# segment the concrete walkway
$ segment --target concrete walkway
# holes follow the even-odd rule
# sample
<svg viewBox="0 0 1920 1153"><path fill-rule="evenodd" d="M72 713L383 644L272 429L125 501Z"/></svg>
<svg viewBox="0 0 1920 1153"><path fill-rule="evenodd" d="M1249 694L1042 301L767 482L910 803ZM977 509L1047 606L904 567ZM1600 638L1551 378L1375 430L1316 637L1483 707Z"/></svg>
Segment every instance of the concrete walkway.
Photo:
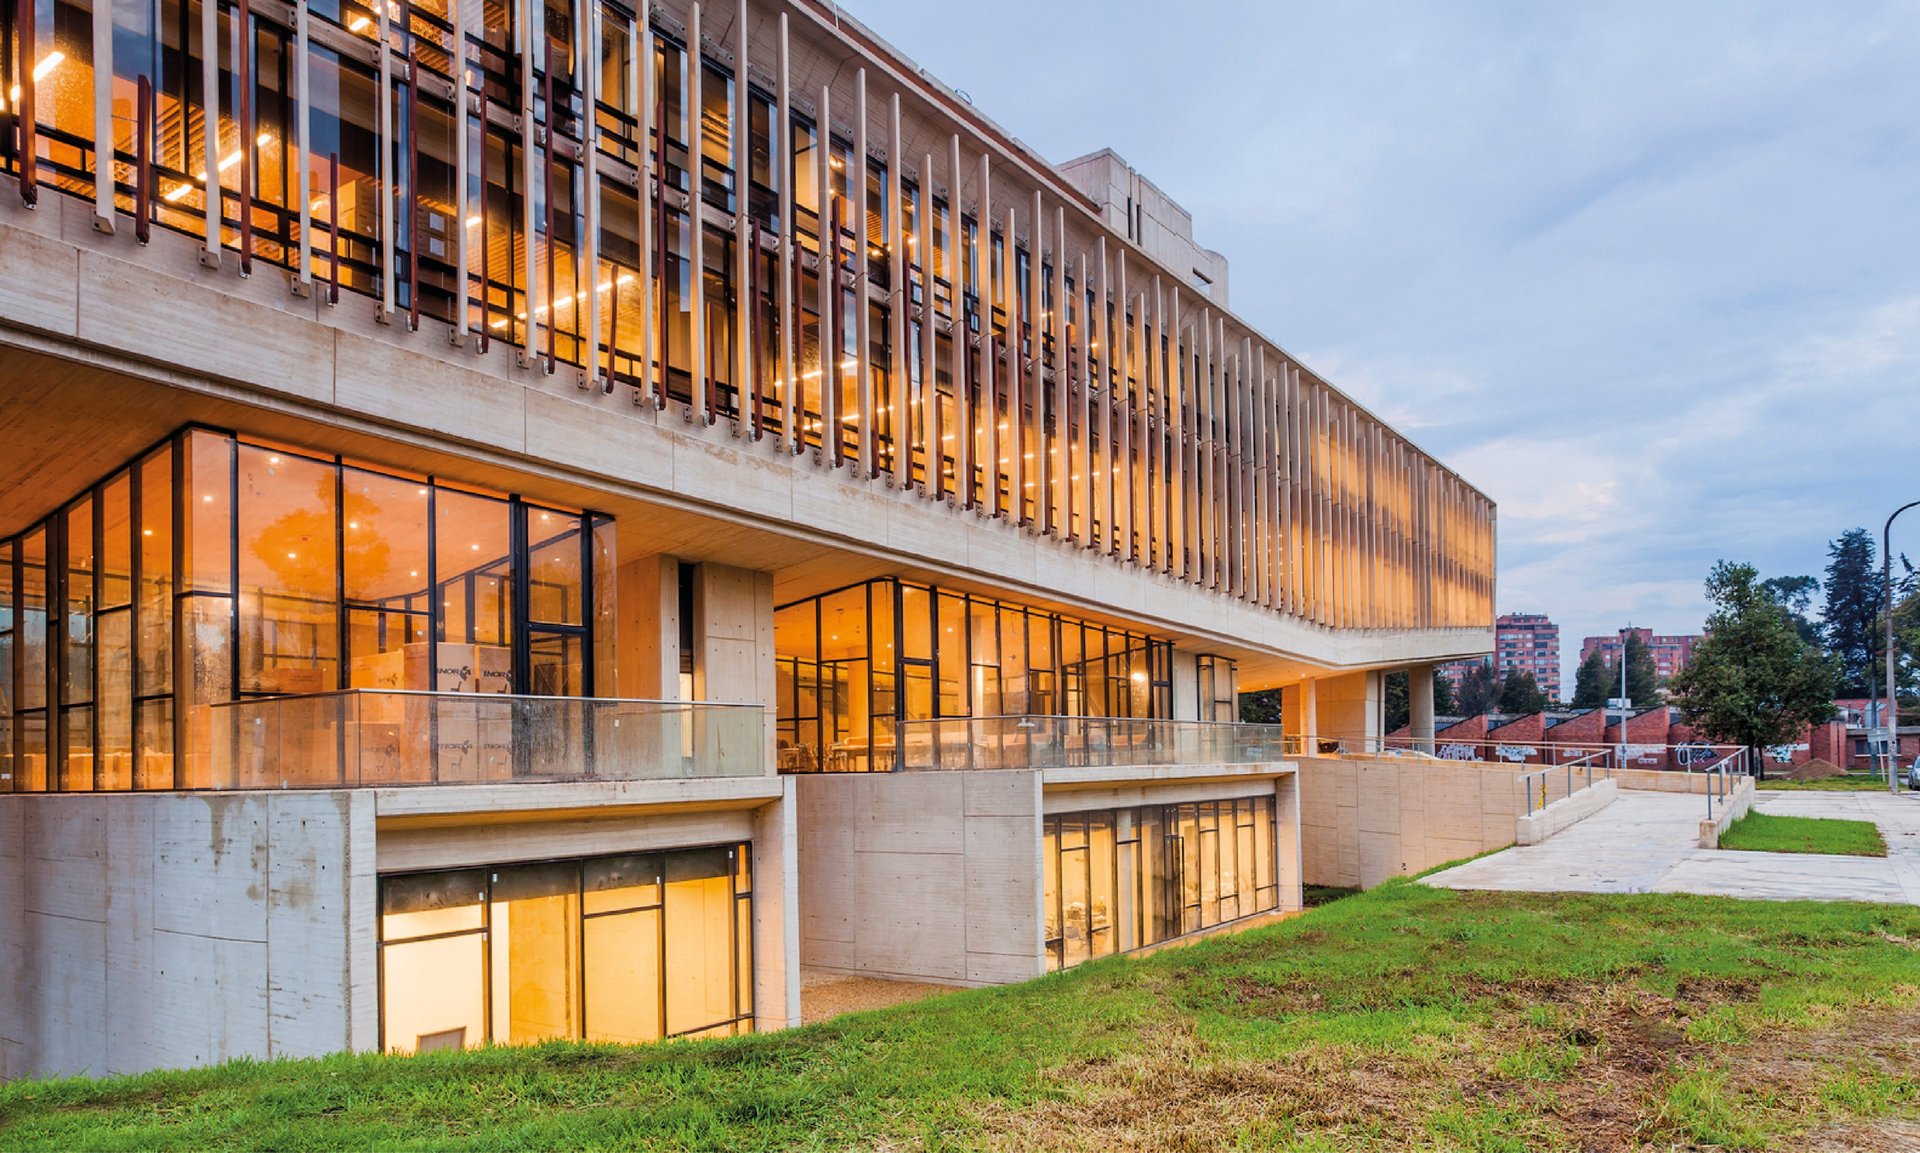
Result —
<svg viewBox="0 0 1920 1153"><path fill-rule="evenodd" d="M1534 846L1512 848L1424 879L1427 884L1448 888L1548 892L1682 892L1766 899L1856 900L1920 905L1920 795L1876 793L1758 792L1755 808L1770 814L1874 821L1889 847L1887 859L1699 849L1697 828L1707 809L1704 797L1623 790L1615 804Z"/></svg>

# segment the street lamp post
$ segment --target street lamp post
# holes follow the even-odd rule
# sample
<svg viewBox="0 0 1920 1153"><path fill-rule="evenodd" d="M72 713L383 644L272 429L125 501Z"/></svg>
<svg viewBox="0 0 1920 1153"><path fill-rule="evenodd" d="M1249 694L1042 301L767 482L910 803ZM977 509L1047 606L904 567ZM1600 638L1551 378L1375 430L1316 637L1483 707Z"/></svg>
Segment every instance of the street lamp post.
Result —
<svg viewBox="0 0 1920 1153"><path fill-rule="evenodd" d="M1894 605L1891 570L1890 532L1894 520L1905 511L1920 506L1920 499L1907 503L1894 511L1884 524L1882 548L1885 625L1887 707L1884 713L1888 740L1888 777L1890 793L1897 793L1899 754L1897 712L1897 665L1894 644Z"/></svg>
<svg viewBox="0 0 1920 1153"><path fill-rule="evenodd" d="M1620 662L1620 742L1618 756L1619 767L1623 770L1627 767L1627 732L1626 727L1630 706L1627 689L1627 664L1629 637L1633 626L1629 622L1626 628L1621 631L1622 642Z"/></svg>

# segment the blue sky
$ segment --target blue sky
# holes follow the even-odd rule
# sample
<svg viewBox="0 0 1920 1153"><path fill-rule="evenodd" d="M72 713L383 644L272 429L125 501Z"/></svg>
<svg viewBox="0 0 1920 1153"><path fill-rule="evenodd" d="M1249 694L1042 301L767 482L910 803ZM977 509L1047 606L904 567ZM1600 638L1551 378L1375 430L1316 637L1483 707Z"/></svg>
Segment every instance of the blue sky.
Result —
<svg viewBox="0 0 1920 1153"><path fill-rule="evenodd" d="M1229 256L1235 309L1488 492L1500 505L1500 610L1549 612L1561 624L1569 684L1580 636L1633 624L1696 632L1704 614L1700 580L1717 557L1749 560L1767 574L1820 572L1828 539L1920 496L1920 3L1298 3L864 0L854 14L1052 161L1109 145L1195 213L1197 240ZM1920 557L1920 513L1894 539Z"/></svg>

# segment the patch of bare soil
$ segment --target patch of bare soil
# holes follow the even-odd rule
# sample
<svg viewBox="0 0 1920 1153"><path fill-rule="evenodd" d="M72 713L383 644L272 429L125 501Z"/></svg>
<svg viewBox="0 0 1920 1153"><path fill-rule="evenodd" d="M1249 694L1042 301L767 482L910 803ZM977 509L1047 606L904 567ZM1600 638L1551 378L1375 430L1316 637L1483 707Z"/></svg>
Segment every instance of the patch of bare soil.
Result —
<svg viewBox="0 0 1920 1153"><path fill-rule="evenodd" d="M804 1023L810 1024L831 1019L845 1013L880 1008L922 1000L935 995L954 991L958 986L919 982L899 981L807 971L802 977L802 1006Z"/></svg>
<svg viewBox="0 0 1920 1153"><path fill-rule="evenodd" d="M1798 1147L1806 1153L1912 1153L1920 1148L1920 1123L1898 1120L1883 1120L1875 1122L1826 1127L1806 1134Z"/></svg>
<svg viewBox="0 0 1920 1153"><path fill-rule="evenodd" d="M1436 1044L1417 1056L1363 1052L1341 1046L1305 1051L1274 1062L1244 1062L1213 1052L1185 1019L1156 1023L1125 1057L1071 1062L1046 1074L1058 1096L1030 1107L984 1104L981 1121L991 1146L998 1149L1198 1151L1237 1147L1249 1131L1339 1132L1343 1147L1391 1149L1426 1143L1428 1117L1458 1094L1470 1108L1486 1105L1515 1110L1522 1119L1511 1133L1534 1147L1569 1146L1593 1153L1688 1147L1661 1110L1670 1083L1683 1070L1707 1063L1728 1066L1739 1083L1763 1084L1774 1098L1818 1118L1817 1084L1824 1070L1861 1061L1892 1071L1909 1070L1920 1050L1920 1012L1862 1011L1828 1028L1773 1033L1737 1046L1708 1046L1687 1039L1692 1017L1715 1006L1758 997L1752 980L1695 978L1670 999L1633 986L1569 982L1469 982L1462 995L1491 1003L1494 1020L1475 1043ZM1307 989L1239 980L1228 987L1238 1013L1274 1018L1323 1009L1320 996ZM1574 1070L1558 1081L1522 1080L1498 1075L1499 1058L1522 1047L1558 1044L1579 1050ZM1823 1130L1806 1149L1920 1150L1902 1122ZM1525 1010L1544 1004L1557 1008L1551 1029L1529 1023Z"/></svg>
<svg viewBox="0 0 1920 1153"><path fill-rule="evenodd" d="M1792 766L1784 773L1788 779L1795 781L1809 781L1826 779L1844 775L1846 770L1824 759L1814 758Z"/></svg>

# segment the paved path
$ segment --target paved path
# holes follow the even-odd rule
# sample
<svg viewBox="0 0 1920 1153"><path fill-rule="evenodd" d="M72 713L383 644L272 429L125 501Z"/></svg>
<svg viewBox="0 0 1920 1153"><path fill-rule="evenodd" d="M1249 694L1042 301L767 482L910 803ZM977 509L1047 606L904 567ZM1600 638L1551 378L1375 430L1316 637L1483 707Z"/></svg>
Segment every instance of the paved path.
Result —
<svg viewBox="0 0 1920 1153"><path fill-rule="evenodd" d="M1888 858L1876 858L1698 849L1698 824L1705 814L1704 797L1622 790L1616 803L1535 846L1512 848L1426 878L1426 884L1449 888L1550 892L1683 892L1767 899L1857 900L1920 905L1920 795L1872 793L1758 792L1755 807L1771 814L1872 820L1890 848Z"/></svg>

